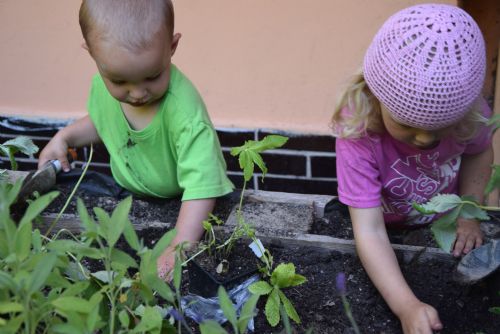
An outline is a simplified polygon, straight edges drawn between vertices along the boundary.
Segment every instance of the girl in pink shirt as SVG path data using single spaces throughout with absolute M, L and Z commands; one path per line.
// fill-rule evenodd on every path
M 484 188 L 489 178 L 493 155 L 489 130 L 485 124 L 491 112 L 480 95 L 485 73 L 485 50 L 483 37 L 477 25 L 470 16 L 458 7 L 436 4 L 412 6 L 395 14 L 386 21 L 374 38 L 365 55 L 362 72 L 356 76 L 341 98 L 332 118 L 332 123 L 336 140 L 338 191 L 340 201 L 349 207 L 358 254 L 369 276 L 394 313 L 400 318 L 404 333 L 431 333 L 442 328 L 437 312 L 433 307 L 422 302 L 414 295 L 403 277 L 387 235 L 386 226 L 424 225 L 430 223 L 434 217 L 422 216 L 411 207 L 413 202 L 422 203 L 439 193 L 451 193 L 472 195 L 482 202 Z M 460 256 L 481 245 L 482 237 L 478 221 L 459 219 L 457 223 L 457 237 L 452 251 L 455 256 Z

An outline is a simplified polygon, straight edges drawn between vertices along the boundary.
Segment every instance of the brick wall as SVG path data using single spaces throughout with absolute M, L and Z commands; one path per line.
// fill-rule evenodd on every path
M 263 183 L 257 173 L 248 186 L 250 188 L 263 190 L 287 192 L 335 195 L 337 187 L 335 165 L 334 138 L 330 136 L 317 136 L 264 130 L 260 129 L 254 130 L 217 128 L 217 132 L 227 164 L 229 177 L 237 187 L 241 187 L 243 183 L 243 178 L 237 159 L 229 154 L 231 147 L 243 145 L 245 140 L 259 140 L 270 134 L 278 134 L 288 136 L 289 140 L 285 146 L 279 149 L 268 151 L 262 155 L 269 170 Z M 0 117 L 0 143 L 20 135 L 30 136 L 38 147 L 43 148 L 58 129 L 66 125 L 67 121 L 59 121 L 39 119 L 13 118 Z M 93 158 L 89 168 L 110 175 L 109 156 L 103 144 L 94 146 Z M 23 170 L 36 169 L 37 165 L 36 159 L 31 159 L 23 155 L 18 155 L 19 169 Z M 78 159 L 74 163 L 75 167 L 81 167 L 88 158 L 89 148 L 85 147 L 78 150 Z M 0 157 L 0 168 L 10 168 L 8 161 L 5 157 Z

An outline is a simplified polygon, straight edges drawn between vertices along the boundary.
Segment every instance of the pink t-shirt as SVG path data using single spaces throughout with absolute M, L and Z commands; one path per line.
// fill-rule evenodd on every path
M 462 154 L 477 154 L 488 148 L 491 143 L 491 132 L 486 126 L 479 130 L 477 136 L 468 142 L 459 142 L 451 136 L 441 140 L 437 148 L 422 150 L 396 140 L 386 133 L 380 135 L 376 134 L 357 139 L 348 139 L 336 138 L 336 156 L 338 187 L 338 194 L 341 202 L 351 207 L 358 208 L 382 207 L 386 224 L 399 224 L 404 222 L 409 225 L 424 224 L 431 222 L 434 217 L 430 215 L 422 215 L 411 206 L 413 202 L 421 203 L 440 193 L 457 193 L 458 187 L 458 177 Z M 484 115 L 490 116 L 491 112 L 485 103 Z

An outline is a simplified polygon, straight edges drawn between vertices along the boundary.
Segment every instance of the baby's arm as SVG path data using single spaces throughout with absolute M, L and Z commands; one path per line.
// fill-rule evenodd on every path
M 182 202 L 176 225 L 177 233 L 171 244 L 158 259 L 157 263 L 159 275 L 166 278 L 168 273 L 171 271 L 175 263 L 175 246 L 183 242 L 197 242 L 203 234 L 203 230 L 202 221 L 207 219 L 209 214 L 213 210 L 216 200 L 215 198 L 206 199 L 188 200 Z
M 459 191 L 460 195 L 471 195 L 482 204 L 484 197 L 484 190 L 491 174 L 491 165 L 493 161 L 493 150 L 491 144 L 486 150 L 480 153 L 472 155 L 463 155 L 459 178 Z M 457 220 L 457 236 L 453 250 L 453 256 L 460 256 L 462 253 L 466 254 L 472 249 L 481 245 L 483 240 L 483 236 L 477 220 L 469 220 L 461 218 Z
M 399 267 L 395 254 L 390 244 L 384 222 L 382 211 L 380 207 L 363 209 L 349 207 L 353 228 L 357 251 L 363 265 L 370 278 L 391 309 L 400 319 L 404 333 L 432 333 L 432 330 L 438 330 L 442 328 L 437 312 L 433 307 L 422 302 L 415 296 L 406 282 Z
M 92 143 L 96 143 L 100 141 L 97 131 L 89 116 L 85 116 L 57 132 L 56 134 L 45 147 L 40 154 L 38 164 L 38 169 L 45 165 L 48 161 L 58 159 L 61 163 L 64 171 L 70 171 L 70 166 L 67 157 L 67 151 L 69 147 L 80 147 L 88 145 Z

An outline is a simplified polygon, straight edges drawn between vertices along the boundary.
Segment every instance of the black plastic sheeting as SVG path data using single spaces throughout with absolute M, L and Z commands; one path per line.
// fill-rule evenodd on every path
M 113 197 L 119 199 L 127 198 L 131 193 L 117 184 L 111 176 L 93 171 L 87 171 L 78 189 L 79 191 L 89 195 L 96 196 Z M 71 187 L 75 186 L 84 170 L 79 169 L 74 169 L 69 172 L 62 172 L 57 175 L 56 184 L 63 184 Z
M 19 135 L 21 134 L 29 136 L 44 136 L 51 137 L 60 129 L 64 127 L 69 124 L 69 121 L 58 121 L 42 119 L 30 119 L 18 117 L 0 117 L 0 134 L 14 134 Z

